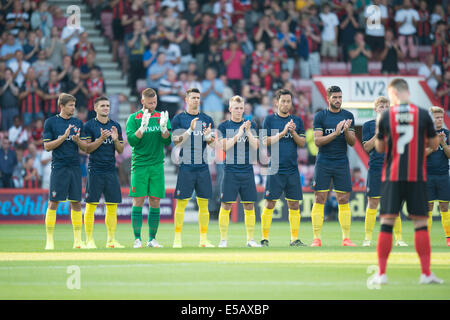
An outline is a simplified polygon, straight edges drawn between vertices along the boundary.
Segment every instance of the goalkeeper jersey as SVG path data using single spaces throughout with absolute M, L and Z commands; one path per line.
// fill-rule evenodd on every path
M 158 111 L 154 111 L 151 115 L 147 128 L 141 139 L 135 136 L 136 131 L 140 128 L 143 116 L 143 111 L 142 109 L 137 112 L 129 116 L 126 125 L 126 133 L 128 141 L 132 149 L 132 159 L 131 166 L 134 167 L 154 165 L 160 164 L 164 162 L 164 146 L 170 145 L 171 141 L 171 132 L 168 138 L 164 139 L 161 134 L 160 123 L 160 119 L 161 115 Z M 171 127 L 169 119 L 166 127 L 170 131 Z

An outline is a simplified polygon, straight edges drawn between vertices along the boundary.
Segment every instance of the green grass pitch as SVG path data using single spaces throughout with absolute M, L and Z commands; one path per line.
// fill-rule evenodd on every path
M 339 224 L 334 221 L 324 222 L 322 234 L 323 247 L 317 248 L 307 247 L 289 248 L 289 223 L 272 223 L 269 248 L 245 248 L 245 228 L 243 224 L 231 224 L 229 230 L 229 248 L 198 248 L 198 224 L 185 224 L 183 230 L 183 249 L 172 249 L 173 224 L 161 224 L 157 238 L 165 247 L 160 249 L 150 248 L 132 249 L 132 229 L 130 224 L 119 224 L 117 228 L 117 239 L 128 248 L 122 249 L 105 249 L 106 227 L 99 221 L 95 224 L 94 235 L 99 250 L 72 250 L 72 230 L 70 224 L 56 224 L 54 252 L 45 252 L 45 225 L 0 225 L 0 299 L 98 299 L 233 300 L 349 299 L 448 299 L 450 292 L 450 249 L 446 245 L 440 221 L 435 220 L 431 232 L 432 254 L 432 271 L 446 282 L 442 285 L 419 286 L 420 265 L 414 247 L 412 221 L 403 221 L 403 238 L 410 247 L 393 247 L 388 266 L 389 284 L 378 289 L 367 285 L 368 278 L 373 274 L 372 267 L 377 265 L 376 247 L 365 248 L 361 246 L 364 235 L 364 221 L 352 221 L 351 239 L 359 246 L 355 248 L 341 247 L 341 233 Z M 300 238 L 309 245 L 312 240 L 311 221 L 301 221 Z M 217 245 L 219 240 L 219 229 L 216 221 L 211 221 L 208 233 L 210 240 Z M 373 235 L 376 240 L 380 226 L 377 222 Z M 257 224 L 255 233 L 258 241 L 261 227 Z M 147 237 L 148 227 L 144 223 L 143 236 Z M 72 287 L 78 282 L 81 288 Z

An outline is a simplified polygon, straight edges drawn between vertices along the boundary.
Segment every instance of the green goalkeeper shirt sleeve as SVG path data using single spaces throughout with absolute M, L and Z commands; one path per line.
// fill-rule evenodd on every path
M 135 134 L 138 129 L 139 129 L 140 125 L 136 119 L 136 113 L 133 113 L 128 119 L 126 125 L 126 133 L 128 141 L 128 142 L 132 148 L 136 146 L 140 143 L 141 139 L 137 138 Z

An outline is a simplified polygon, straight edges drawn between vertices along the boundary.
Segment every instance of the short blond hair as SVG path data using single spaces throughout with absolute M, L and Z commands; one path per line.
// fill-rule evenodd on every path
M 429 109 L 429 111 L 433 114 L 439 113 L 441 114 L 445 114 L 445 113 L 444 109 L 438 106 L 431 106 Z
M 58 106 L 65 105 L 71 102 L 76 102 L 76 98 L 72 95 L 65 93 L 61 93 L 58 98 L 57 103 Z
M 229 107 L 233 107 L 231 106 L 237 103 L 238 104 L 245 102 L 244 101 L 244 100 L 241 96 L 237 95 L 236 95 L 232 97 L 231 97 L 229 101 Z
M 156 91 L 154 89 L 150 88 L 146 88 L 146 89 L 142 91 L 142 98 L 146 97 L 147 98 L 151 98 L 156 96 Z
M 390 102 L 388 98 L 384 96 L 381 96 L 377 98 L 374 102 L 374 106 L 377 107 L 378 105 L 387 103 L 389 105 Z

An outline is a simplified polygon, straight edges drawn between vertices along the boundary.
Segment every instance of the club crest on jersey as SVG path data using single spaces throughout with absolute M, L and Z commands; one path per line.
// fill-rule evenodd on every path
M 267 196 L 269 196 L 270 192 L 268 189 L 265 194 Z
M 52 191 L 52 197 L 55 198 L 57 193 L 55 192 L 57 191 Z
M 180 190 L 177 190 L 177 196 L 179 196 L 181 192 Z

